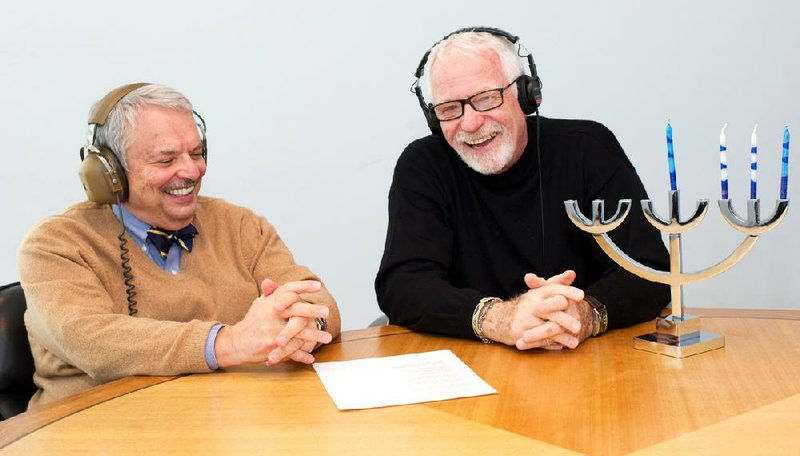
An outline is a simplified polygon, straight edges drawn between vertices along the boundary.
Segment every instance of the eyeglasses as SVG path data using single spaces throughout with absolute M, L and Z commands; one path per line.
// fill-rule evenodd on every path
M 463 116 L 464 112 L 464 107 L 467 103 L 477 112 L 486 112 L 501 106 L 504 102 L 503 92 L 516 83 L 519 78 L 517 78 L 504 87 L 482 91 L 468 98 L 443 102 L 432 107 L 433 112 L 437 120 L 442 121 L 454 120 Z

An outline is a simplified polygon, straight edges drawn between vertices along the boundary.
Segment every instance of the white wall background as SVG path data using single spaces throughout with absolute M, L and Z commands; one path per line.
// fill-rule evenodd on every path
M 684 263 L 686 270 L 699 270 L 725 257 L 743 238 L 724 223 L 714 201 L 718 196 L 718 133 L 727 121 L 732 196 L 743 211 L 748 189 L 749 136 L 754 124 L 759 123 L 760 193 L 769 212 L 778 193 L 782 129 L 788 124 L 794 136 L 788 195 L 800 203 L 800 28 L 800 3 L 793 1 L 536 1 L 410 0 L 387 3 L 371 1 L 305 2 L 215 1 L 50 1 L 6 2 L 0 14 L 0 214 L 0 282 L 17 281 L 16 252 L 25 232 L 38 220 L 85 198 L 76 173 L 89 105 L 115 86 L 141 80 L 172 85 L 187 95 L 208 122 L 210 157 L 203 192 L 247 206 L 271 219 L 297 258 L 321 275 L 340 302 L 346 329 L 363 327 L 379 315 L 372 284 L 382 251 L 386 225 L 386 197 L 396 159 L 408 142 L 428 133 L 416 101 L 408 90 L 421 55 L 444 34 L 467 25 L 491 25 L 517 34 L 535 57 L 544 85 L 543 116 L 598 119 L 613 130 L 636 166 L 659 211 L 665 214 L 668 183 L 664 130 L 667 119 L 672 118 L 679 184 L 685 214 L 689 214 L 697 198 L 710 198 L 713 204 L 703 224 L 685 237 Z M 799 253 L 797 230 L 800 208 L 791 207 L 785 222 L 758 242 L 753 252 L 725 275 L 685 287 L 687 307 L 800 308 L 800 288 L 793 259 Z

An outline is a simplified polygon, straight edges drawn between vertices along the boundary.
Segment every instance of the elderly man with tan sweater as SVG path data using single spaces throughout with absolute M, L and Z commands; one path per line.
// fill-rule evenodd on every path
M 206 168 L 207 152 L 204 123 L 185 96 L 163 85 L 133 84 L 113 90 L 93 107 L 90 119 L 90 141 L 82 150 L 81 177 L 89 199 L 41 222 L 25 238 L 19 256 L 20 277 L 28 303 L 25 319 L 36 367 L 34 380 L 39 388 L 29 406 L 46 403 L 108 381 L 131 375 L 169 375 L 206 372 L 246 363 L 264 363 L 267 367 L 288 360 L 313 363 L 312 350 L 339 334 L 340 320 L 336 303 L 315 274 L 296 262 L 270 222 L 248 210 L 224 201 L 198 195 Z

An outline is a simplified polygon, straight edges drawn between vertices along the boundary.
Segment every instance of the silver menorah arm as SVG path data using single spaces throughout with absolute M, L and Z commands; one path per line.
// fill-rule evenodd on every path
M 632 258 L 619 248 L 607 234 L 593 234 L 595 241 L 607 255 L 624 269 L 644 279 L 669 285 L 679 285 L 697 282 L 714 277 L 724 272 L 740 261 L 750 250 L 755 244 L 758 238 L 754 236 L 748 236 L 740 244 L 727 258 L 708 268 L 694 272 L 680 272 L 680 264 L 670 265 L 675 272 L 657 270 L 643 264 Z M 680 263 L 679 255 L 675 255 L 678 245 L 670 245 L 671 257 L 671 262 Z M 678 239 L 671 239 L 671 244 L 676 243 Z
M 666 284 L 671 284 L 676 281 L 670 277 L 670 272 L 657 270 L 643 264 L 627 255 L 623 250 L 619 248 L 607 234 L 592 234 L 595 241 L 608 256 L 625 270 L 645 279 L 655 282 Z
M 665 218 L 656 213 L 652 203 L 649 199 L 641 200 L 642 209 L 645 217 L 651 225 L 663 232 L 668 233 L 681 233 L 689 230 L 693 228 L 702 221 L 706 214 L 708 209 L 708 199 L 702 199 L 697 201 L 695 212 L 688 220 L 680 220 L 680 199 L 678 190 L 670 190 L 668 195 L 669 205 L 669 218 Z
M 787 214 L 789 199 L 777 199 L 774 211 L 763 221 L 760 212 L 760 199 L 749 199 L 747 202 L 747 217 L 742 217 L 736 212 L 730 199 L 721 199 L 717 201 L 724 220 L 732 227 L 738 231 L 751 236 L 756 236 L 768 232 L 780 223 Z
M 631 199 L 624 199 L 619 201 L 616 213 L 610 219 L 606 219 L 604 215 L 604 200 L 592 200 L 592 220 L 585 217 L 581 211 L 576 200 L 568 200 L 564 202 L 566 211 L 571 221 L 582 230 L 594 234 L 599 234 L 606 233 L 617 228 L 625 219 L 629 212 L 631 204 Z

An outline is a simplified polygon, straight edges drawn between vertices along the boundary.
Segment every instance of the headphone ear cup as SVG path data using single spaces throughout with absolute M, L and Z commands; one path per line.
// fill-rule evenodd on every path
M 207 164 L 208 148 L 206 132 L 206 125 L 204 119 L 197 111 L 191 111 L 195 119 L 195 124 L 202 141 L 202 157 Z
M 414 87 L 413 92 L 417 98 L 424 115 L 427 124 L 429 128 L 434 135 L 443 136 L 438 119 L 436 118 L 432 108 L 433 108 L 432 104 L 425 102 L 422 92 L 422 90 L 418 83 L 419 79 Z M 421 69 L 418 70 L 418 78 L 421 74 Z M 420 67 L 422 69 L 422 63 Z
M 423 109 L 424 115 L 427 123 L 430 129 L 434 135 L 443 136 L 443 133 L 441 129 L 439 121 L 435 117 L 430 105 L 426 108 L 428 109 Z
M 81 149 L 82 162 L 79 169 L 79 175 L 88 199 L 94 202 L 102 204 L 113 204 L 126 201 L 128 196 L 128 184 L 125 171 L 115 154 L 106 148 L 97 148 L 88 144 Z
M 541 86 L 538 77 L 535 79 L 528 75 L 522 75 L 517 81 L 517 93 L 519 104 L 524 114 L 528 115 L 533 113 L 537 110 L 541 103 Z

